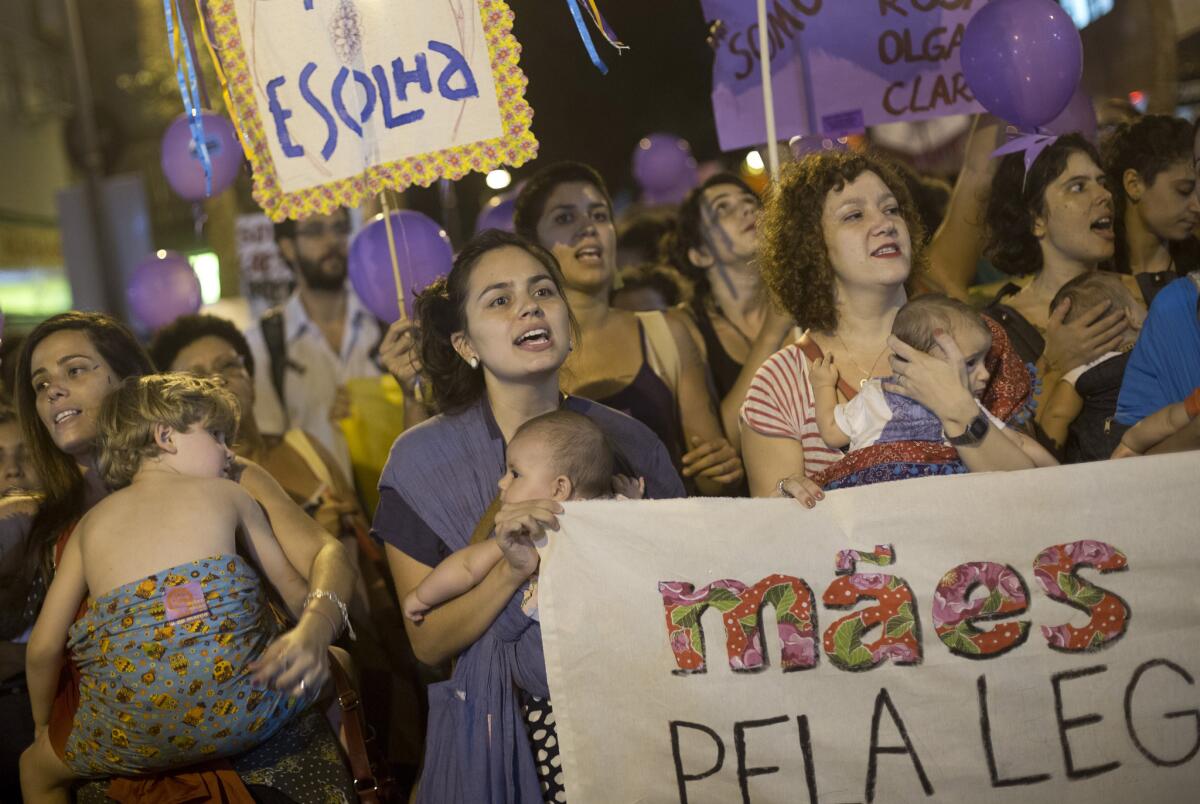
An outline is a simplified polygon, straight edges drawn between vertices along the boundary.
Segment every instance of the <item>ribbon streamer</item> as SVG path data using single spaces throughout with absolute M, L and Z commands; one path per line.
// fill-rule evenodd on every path
M 1013 153 L 1024 152 L 1024 166 L 1026 179 L 1038 156 L 1047 148 L 1057 141 L 1058 136 L 1039 132 L 1019 132 L 1015 138 L 995 150 L 992 154 L 992 158 L 1001 157 Z
M 204 12 L 200 4 L 202 0 L 194 0 L 197 16 L 197 24 L 209 53 L 221 90 L 227 112 L 233 124 L 246 159 L 250 161 L 252 152 L 241 126 L 229 89 L 229 85 L 220 60 L 208 29 Z
M 608 68 L 600 57 L 591 38 L 579 4 L 579 0 L 567 0 L 567 4 L 578 31 L 580 37 L 594 66 L 605 76 L 608 72 Z
M 195 65 L 192 58 L 190 39 L 185 29 L 184 18 L 176 0 L 163 0 L 168 41 L 185 112 L 188 116 L 193 144 L 205 176 L 206 195 L 211 195 L 211 183 L 212 166 L 200 114 L 201 104 Z
M 588 12 L 593 22 L 604 36 L 606 40 L 611 46 L 620 51 L 629 49 L 629 47 L 620 41 L 616 34 L 600 12 L 595 0 L 588 0 Z
M 181 0 L 181 4 L 177 5 L 181 29 L 189 33 L 183 41 L 187 46 L 187 51 L 193 65 L 198 65 L 199 61 L 195 41 L 194 28 L 194 23 L 186 0 Z M 202 71 L 196 66 L 195 75 L 201 105 L 200 109 L 211 110 L 210 100 Z

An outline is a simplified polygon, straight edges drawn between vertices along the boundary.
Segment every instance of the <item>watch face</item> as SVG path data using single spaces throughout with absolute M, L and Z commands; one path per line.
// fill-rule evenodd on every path
M 978 444 L 987 433 L 990 423 L 985 414 L 981 413 L 968 424 L 966 429 L 961 435 L 948 439 L 951 444 L 955 446 L 972 446 Z
M 989 423 L 987 417 L 980 413 L 970 424 L 968 431 L 975 440 L 981 440 L 987 433 Z

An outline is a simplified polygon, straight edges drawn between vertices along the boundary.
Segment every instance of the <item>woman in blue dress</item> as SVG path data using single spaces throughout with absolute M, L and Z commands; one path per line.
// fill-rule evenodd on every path
M 490 230 L 478 236 L 461 251 L 448 278 L 426 290 L 418 304 L 422 362 L 441 414 L 403 433 L 395 444 L 380 481 L 381 496 L 373 532 L 384 543 L 398 594 L 402 600 L 445 556 L 469 544 L 476 530 L 491 532 L 484 520 L 493 516 L 497 527 L 556 528 L 561 507 L 550 499 L 497 506 L 497 483 L 505 471 L 505 444 L 526 420 L 561 407 L 584 414 L 600 425 L 614 448 L 620 473 L 645 478 L 647 498 L 682 497 L 684 488 L 664 446 L 644 424 L 597 403 L 561 394 L 559 373 L 576 337 L 557 262 L 549 252 L 514 235 Z M 539 625 L 521 611 L 521 592 L 536 567 L 520 567 L 503 560 L 471 591 L 428 612 L 421 624 L 404 623 L 417 658 L 432 665 L 456 658 L 452 679 L 430 687 L 430 714 L 419 802 L 532 802 L 562 800 L 553 770 L 531 743 L 531 733 L 545 746 L 549 728 L 526 729 L 526 718 L 551 719 Z

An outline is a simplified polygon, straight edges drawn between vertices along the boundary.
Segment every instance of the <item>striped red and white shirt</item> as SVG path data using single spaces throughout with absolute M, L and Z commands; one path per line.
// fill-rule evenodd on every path
M 809 380 L 807 359 L 800 347 L 794 344 L 785 347 L 766 360 L 756 373 L 740 411 L 741 420 L 754 431 L 765 436 L 789 438 L 800 442 L 803 449 L 805 474 L 810 478 L 842 458 L 844 453 L 825 444 L 819 433 L 812 386 Z

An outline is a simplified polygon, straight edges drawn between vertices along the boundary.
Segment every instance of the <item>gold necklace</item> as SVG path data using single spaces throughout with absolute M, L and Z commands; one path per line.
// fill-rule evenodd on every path
M 879 360 L 888 350 L 886 343 L 883 349 L 877 356 L 871 365 L 869 371 L 864 371 L 854 358 L 851 352 L 845 342 L 836 331 L 833 333 L 838 340 L 854 368 L 865 377 L 859 383 L 859 389 L 863 389 L 872 377 L 873 372 Z

